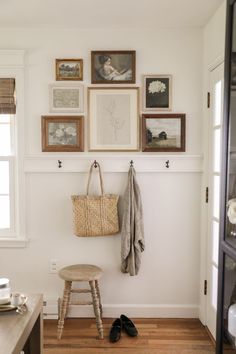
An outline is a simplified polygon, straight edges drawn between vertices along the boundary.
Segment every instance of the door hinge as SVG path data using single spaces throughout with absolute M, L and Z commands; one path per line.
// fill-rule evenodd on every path
M 207 280 L 204 280 L 204 295 L 207 295 Z
M 205 194 L 205 202 L 208 203 L 209 199 L 209 189 L 210 188 L 206 187 Z
M 210 92 L 207 92 L 207 108 L 210 108 L 210 98 L 211 100 Z

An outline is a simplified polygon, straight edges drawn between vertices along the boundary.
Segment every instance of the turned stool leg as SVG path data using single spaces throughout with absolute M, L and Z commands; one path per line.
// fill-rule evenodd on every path
M 100 314 L 102 319 L 103 313 L 101 299 L 100 291 L 99 287 L 98 282 L 99 281 L 95 280 L 95 286 L 99 302 Z
M 69 305 L 69 301 L 71 288 L 72 282 L 70 281 L 65 281 L 65 285 L 64 289 L 62 302 L 61 302 L 59 319 L 58 324 L 57 338 L 60 339 L 61 339 L 63 329 L 64 325 L 64 321 L 67 310 Z
M 96 281 L 89 281 L 89 282 L 91 289 L 93 304 L 96 321 L 97 328 L 98 330 L 100 340 L 101 339 L 103 339 L 103 327 L 102 323 L 100 310 L 99 305 L 99 301 L 96 289 L 95 282 Z

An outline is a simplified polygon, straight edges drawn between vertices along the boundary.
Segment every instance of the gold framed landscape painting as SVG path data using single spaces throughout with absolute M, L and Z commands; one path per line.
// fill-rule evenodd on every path
M 88 105 L 89 127 L 89 151 L 135 151 L 139 150 L 139 115 L 138 111 L 139 103 L 139 89 L 136 87 L 114 87 L 110 88 L 104 87 L 90 87 L 88 90 Z
M 64 81 L 70 80 L 74 80 L 78 81 L 83 80 L 83 59 L 56 59 L 56 79 L 57 81 L 66 80 Z
M 41 116 L 42 138 L 42 152 L 69 152 L 84 151 L 84 129 L 83 116 Z

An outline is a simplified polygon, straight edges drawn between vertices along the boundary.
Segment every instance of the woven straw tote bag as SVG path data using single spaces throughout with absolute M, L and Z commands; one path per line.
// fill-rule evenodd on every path
M 71 196 L 72 201 L 73 213 L 73 224 L 74 234 L 80 237 L 103 236 L 111 235 L 115 234 L 119 232 L 118 211 L 117 207 L 118 201 L 119 196 L 112 194 L 105 194 L 104 191 L 102 175 L 100 165 L 96 162 L 98 168 L 99 174 L 101 191 L 101 195 L 89 195 L 89 188 L 93 169 L 94 163 L 92 164 L 90 168 L 87 186 L 87 191 L 86 195 L 75 195 Z

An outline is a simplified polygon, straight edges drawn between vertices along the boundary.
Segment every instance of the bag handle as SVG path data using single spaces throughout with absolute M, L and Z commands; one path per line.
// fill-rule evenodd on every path
M 101 169 L 99 164 L 96 160 L 96 165 L 98 168 L 100 181 L 101 193 L 103 196 L 104 194 L 103 181 L 102 176 Z M 86 193 L 88 197 L 89 192 L 89 188 L 91 180 L 94 164 L 94 162 L 93 162 L 90 168 L 89 173 L 88 181 L 87 186 L 87 193 Z

